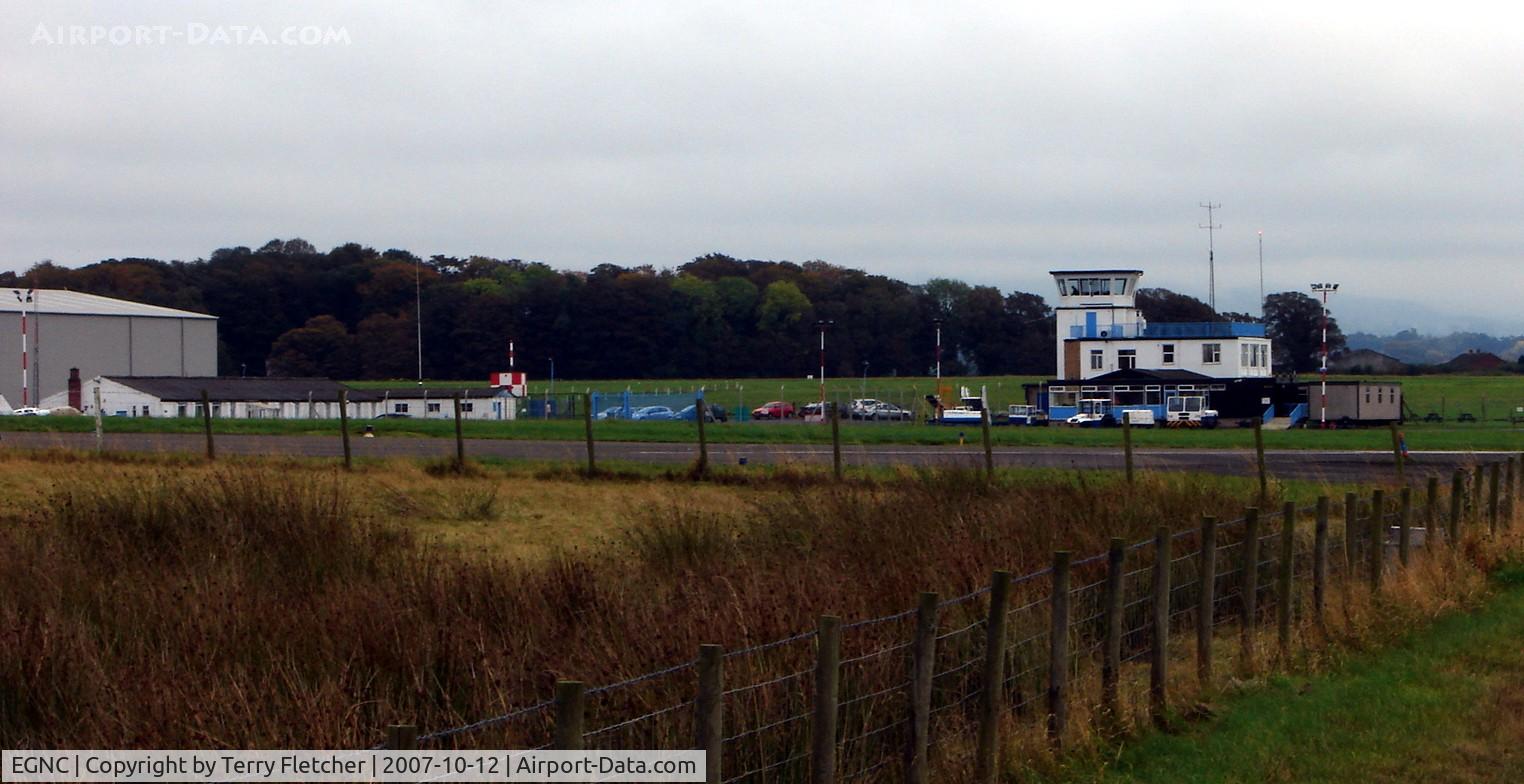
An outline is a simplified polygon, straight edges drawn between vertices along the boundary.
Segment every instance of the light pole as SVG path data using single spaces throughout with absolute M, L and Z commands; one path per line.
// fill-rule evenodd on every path
M 826 389 L 825 385 L 826 373 L 825 338 L 827 328 L 834 325 L 834 321 L 821 319 L 817 321 L 815 325 L 819 331 L 819 400 L 821 404 L 821 413 L 824 414 L 824 405 L 826 398 Z
M 942 361 L 942 327 L 944 323 L 943 319 L 934 319 L 935 333 L 935 372 L 936 382 L 934 392 L 936 396 L 940 397 L 940 388 Z
M 1321 319 L 1321 345 L 1320 354 L 1321 358 L 1320 375 L 1321 384 L 1320 423 L 1320 429 L 1327 429 L 1327 386 L 1328 364 L 1328 296 L 1338 290 L 1339 283 L 1312 283 L 1311 290 L 1315 293 L 1321 295 L 1322 304 Z
M 27 407 L 29 403 L 29 388 L 28 349 L 27 311 L 26 305 L 34 301 L 34 289 L 28 289 L 24 295 L 20 289 L 13 289 L 14 294 L 21 305 L 21 344 L 22 400 L 23 407 Z
M 551 400 L 554 393 L 555 375 L 555 368 L 553 355 L 546 358 L 549 363 L 549 382 L 544 405 L 543 418 L 548 419 L 551 405 Z
M 863 363 L 863 376 L 861 397 L 866 398 L 866 388 L 869 366 L 870 362 L 866 359 Z
M 1263 252 L 1263 230 L 1257 231 L 1258 239 L 1259 284 L 1259 299 L 1261 306 L 1261 320 L 1263 321 L 1265 314 L 1264 277 Z
M 415 321 L 417 345 L 417 382 L 420 388 L 423 384 L 423 365 L 421 327 L 421 258 L 415 257 Z

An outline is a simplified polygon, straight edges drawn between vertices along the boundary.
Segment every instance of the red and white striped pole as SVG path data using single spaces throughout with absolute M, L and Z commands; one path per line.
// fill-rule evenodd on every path
M 1320 394 L 1321 398 L 1320 409 L 1320 429 L 1326 429 L 1328 425 L 1326 417 L 1327 413 L 1328 340 L 1328 295 L 1337 290 L 1339 283 L 1314 283 L 1311 288 L 1315 293 L 1319 293 L 1322 299 L 1321 322 L 1321 341 Z
M 510 339 L 508 346 L 508 365 L 511 372 L 514 369 L 515 353 L 514 341 Z

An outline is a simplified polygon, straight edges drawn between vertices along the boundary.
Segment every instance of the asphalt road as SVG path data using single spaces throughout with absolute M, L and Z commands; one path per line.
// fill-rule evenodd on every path
M 1354 451 L 1270 450 L 1266 456 L 1268 471 L 1275 477 L 1346 482 L 1391 476 L 1395 468 L 1389 452 Z M 1214 449 L 1142 449 L 1134 451 L 1137 470 L 1205 472 L 1228 475 L 1255 475 L 1256 469 L 1253 451 Z M 878 445 L 842 447 L 846 465 L 983 465 L 983 451 L 977 447 Z M 994 449 L 996 466 L 1122 470 L 1125 460 L 1119 450 L 1095 448 L 1011 447 Z M 342 441 L 336 436 L 218 435 L 215 440 L 218 455 L 287 455 L 336 458 L 342 456 Z M 833 456 L 830 445 L 761 445 L 711 444 L 709 457 L 714 465 L 802 463 L 829 464 Z M 550 461 L 583 462 L 586 456 L 582 442 L 468 439 L 465 446 L 469 456 Z M 445 457 L 454 455 L 455 444 L 452 439 L 391 437 L 364 438 L 352 438 L 354 457 Z M 681 465 L 696 459 L 696 445 L 631 442 L 599 442 L 595 448 L 599 460 Z M 201 454 L 205 447 L 200 434 L 106 434 L 104 447 L 111 451 Z M 1455 468 L 1504 458 L 1507 453 L 1413 452 L 1406 470 L 1410 480 L 1435 475 L 1448 479 Z M 93 434 L 11 432 L 0 435 L 0 447 L 93 449 Z

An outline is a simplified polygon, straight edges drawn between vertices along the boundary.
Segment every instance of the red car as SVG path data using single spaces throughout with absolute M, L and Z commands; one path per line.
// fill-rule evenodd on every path
M 780 401 L 772 401 L 752 410 L 752 419 L 781 419 L 795 416 L 795 409 L 792 403 Z

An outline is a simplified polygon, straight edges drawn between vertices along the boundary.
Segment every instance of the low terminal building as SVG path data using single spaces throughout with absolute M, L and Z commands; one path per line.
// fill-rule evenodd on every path
M 105 376 L 84 380 L 74 370 L 66 390 L 44 399 L 44 408 L 70 407 L 93 416 L 98 393 L 103 416 L 138 417 L 202 417 L 204 394 L 214 418 L 257 419 L 339 419 L 341 393 L 347 397 L 347 416 L 356 419 L 395 417 L 449 419 L 455 417 L 454 396 L 461 396 L 461 418 L 476 420 L 515 420 L 518 400 L 508 390 L 476 388 L 450 389 L 407 387 L 388 389 L 352 388 L 327 378 L 275 377 L 247 377 Z
M 1167 421 L 1172 399 L 1198 398 L 1226 424 L 1258 420 L 1270 426 L 1290 427 L 1318 417 L 1309 403 L 1322 400 L 1316 392 L 1309 396 L 1309 383 L 1276 378 L 1271 343 L 1263 324 L 1239 322 L 1149 323 L 1136 305 L 1136 289 L 1143 271 L 1120 269 L 1051 271 L 1060 292 L 1055 310 L 1057 350 L 1056 379 L 1026 386 L 1027 403 L 1044 409 L 1051 421 L 1063 421 L 1085 410 L 1149 409 L 1157 421 Z M 1330 385 L 1328 421 L 1348 424 L 1399 421 L 1402 415 L 1400 384 L 1344 381 L 1348 389 L 1334 394 Z

